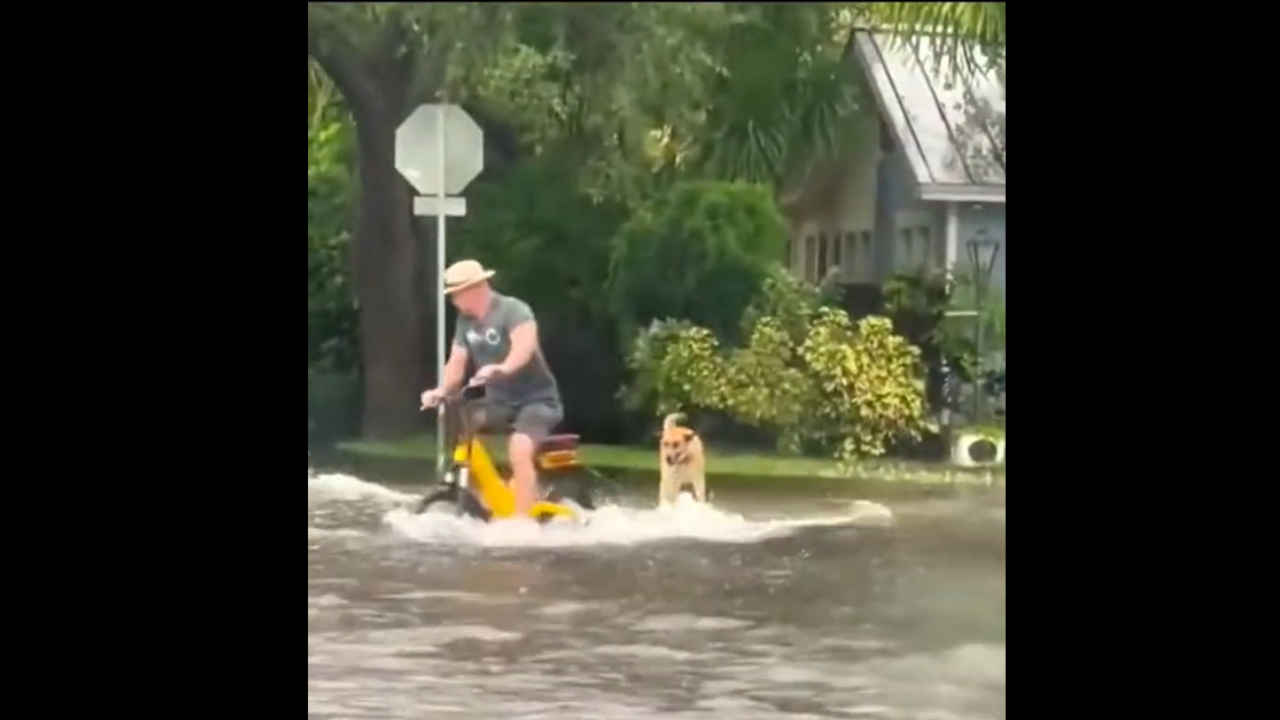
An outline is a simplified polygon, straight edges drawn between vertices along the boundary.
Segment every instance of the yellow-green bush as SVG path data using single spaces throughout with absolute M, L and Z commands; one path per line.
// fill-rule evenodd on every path
M 684 323 L 657 323 L 639 336 L 630 360 L 638 382 L 631 389 L 654 400 L 658 414 L 693 407 L 723 412 L 744 424 L 777 431 L 781 450 L 797 454 L 804 447 L 821 446 L 841 461 L 883 454 L 894 439 L 917 439 L 928 428 L 919 350 L 894 332 L 890 320 L 874 316 L 853 323 L 842 309 L 821 306 L 814 295 L 797 287 L 795 281 L 779 279 L 770 282 L 763 297 L 744 317 L 745 346 L 723 349 L 709 330 Z

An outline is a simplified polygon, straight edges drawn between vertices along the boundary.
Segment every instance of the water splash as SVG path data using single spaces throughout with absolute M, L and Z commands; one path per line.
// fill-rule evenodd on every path
M 328 528 L 308 525 L 308 541 L 334 538 L 358 538 L 365 537 L 369 534 L 359 529 L 338 527 Z
M 663 540 L 684 539 L 723 543 L 749 543 L 790 534 L 801 528 L 846 525 L 857 521 L 857 517 L 849 514 L 812 518 L 759 521 L 698 502 L 686 495 L 673 505 L 650 509 L 640 509 L 609 505 L 590 513 L 585 524 L 555 522 L 544 525 L 522 520 L 485 523 L 472 519 L 432 513 L 417 515 L 399 507 L 383 516 L 383 522 L 395 535 L 418 542 L 440 545 L 475 545 L 489 547 L 561 547 L 603 545 L 626 546 Z
M 320 502 L 367 501 L 394 503 L 408 503 L 415 500 L 416 496 L 391 489 L 376 483 L 367 482 L 353 476 L 337 473 L 316 475 L 308 480 L 309 499 Z
M 431 513 L 419 515 L 412 511 L 419 497 L 345 474 L 321 474 L 309 480 L 309 498 L 313 523 L 327 526 L 321 532 L 334 535 L 343 531 L 334 527 L 327 508 L 378 508 L 382 525 L 394 537 L 431 545 L 502 547 L 562 547 L 603 545 L 626 546 L 664 540 L 681 539 L 723 543 L 749 543 L 789 535 L 802 528 L 859 524 L 883 524 L 892 520 L 892 514 L 885 506 L 859 501 L 840 514 L 803 518 L 751 519 L 715 506 L 699 503 L 683 494 L 675 505 L 653 508 L 638 508 L 608 505 L 590 513 L 586 524 L 555 522 L 545 525 L 521 520 L 487 523 L 446 514 Z
M 886 718 L 965 718 L 982 717 L 989 714 L 992 696 L 1003 696 L 1006 688 L 1006 653 L 1004 644 L 970 643 L 944 650 L 873 661 L 865 668 L 875 680 L 874 703 L 888 712 L 874 713 Z M 867 708 L 842 708 L 849 715 L 867 714 Z
M 343 474 L 322 474 L 309 476 L 308 511 L 308 544 L 329 541 L 350 541 L 371 536 L 371 531 L 388 507 L 406 505 L 414 500 L 414 496 Z

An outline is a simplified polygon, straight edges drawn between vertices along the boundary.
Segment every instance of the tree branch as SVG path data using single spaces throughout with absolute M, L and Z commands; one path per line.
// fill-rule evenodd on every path
M 371 77 L 354 52 L 336 48 L 328 48 L 320 40 L 317 33 L 309 30 L 308 47 L 309 54 L 329 77 L 348 102 L 353 112 L 361 112 L 367 109 L 379 109 L 380 99 L 373 86 Z

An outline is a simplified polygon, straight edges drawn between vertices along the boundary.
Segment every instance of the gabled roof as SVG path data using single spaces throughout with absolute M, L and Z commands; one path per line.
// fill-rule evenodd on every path
M 935 59 L 926 43 L 906 42 L 891 43 L 887 32 L 860 30 L 855 34 L 855 51 L 866 72 L 885 118 L 905 156 L 924 200 L 1005 203 L 1005 97 L 1003 81 L 992 72 L 954 73 L 949 61 Z M 976 60 L 983 64 L 987 60 L 975 49 Z

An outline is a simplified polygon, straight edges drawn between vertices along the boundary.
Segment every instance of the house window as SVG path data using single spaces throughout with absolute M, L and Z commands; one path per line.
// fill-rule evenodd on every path
M 927 225 L 913 225 L 900 229 L 896 255 L 894 263 L 896 271 L 913 273 L 931 271 L 941 266 L 942 261 L 937 255 L 941 248 L 934 241 L 931 228 Z
M 857 234 L 851 231 L 846 231 L 841 234 L 840 242 L 842 263 L 841 268 L 842 278 L 847 282 L 860 282 L 860 274 L 861 270 L 858 253 Z
M 824 278 L 829 265 L 829 261 L 827 243 L 827 235 L 824 233 L 820 233 L 817 239 L 817 259 L 815 276 L 811 278 L 811 282 L 819 282 Z
M 862 231 L 845 231 L 840 237 L 840 264 L 842 281 L 848 283 L 869 283 L 874 281 L 874 256 L 872 250 L 872 232 L 868 230 Z
M 817 270 L 817 237 L 811 235 L 805 239 L 804 248 L 804 260 L 802 266 L 801 277 L 807 281 L 811 281 Z
M 919 266 L 927 272 L 936 269 L 939 264 L 934 254 L 931 235 L 930 228 L 926 226 L 916 227 L 916 236 L 919 247 L 920 257 Z
M 872 251 L 872 230 L 854 231 L 823 232 L 796 240 L 790 254 L 790 265 L 797 276 L 810 283 L 820 283 L 831 273 L 839 283 L 865 283 L 874 282 L 874 257 Z
M 797 274 L 808 283 L 820 283 L 833 268 L 843 282 L 844 272 L 841 266 L 842 258 L 841 237 L 839 233 L 826 234 L 825 232 L 803 238 L 803 257 L 793 264 Z
M 859 260 L 859 264 L 862 269 L 859 274 L 861 278 L 861 282 L 868 283 L 876 282 L 875 261 L 876 261 L 873 242 L 872 231 L 865 230 L 860 233 L 860 240 L 861 248 L 858 254 Z

